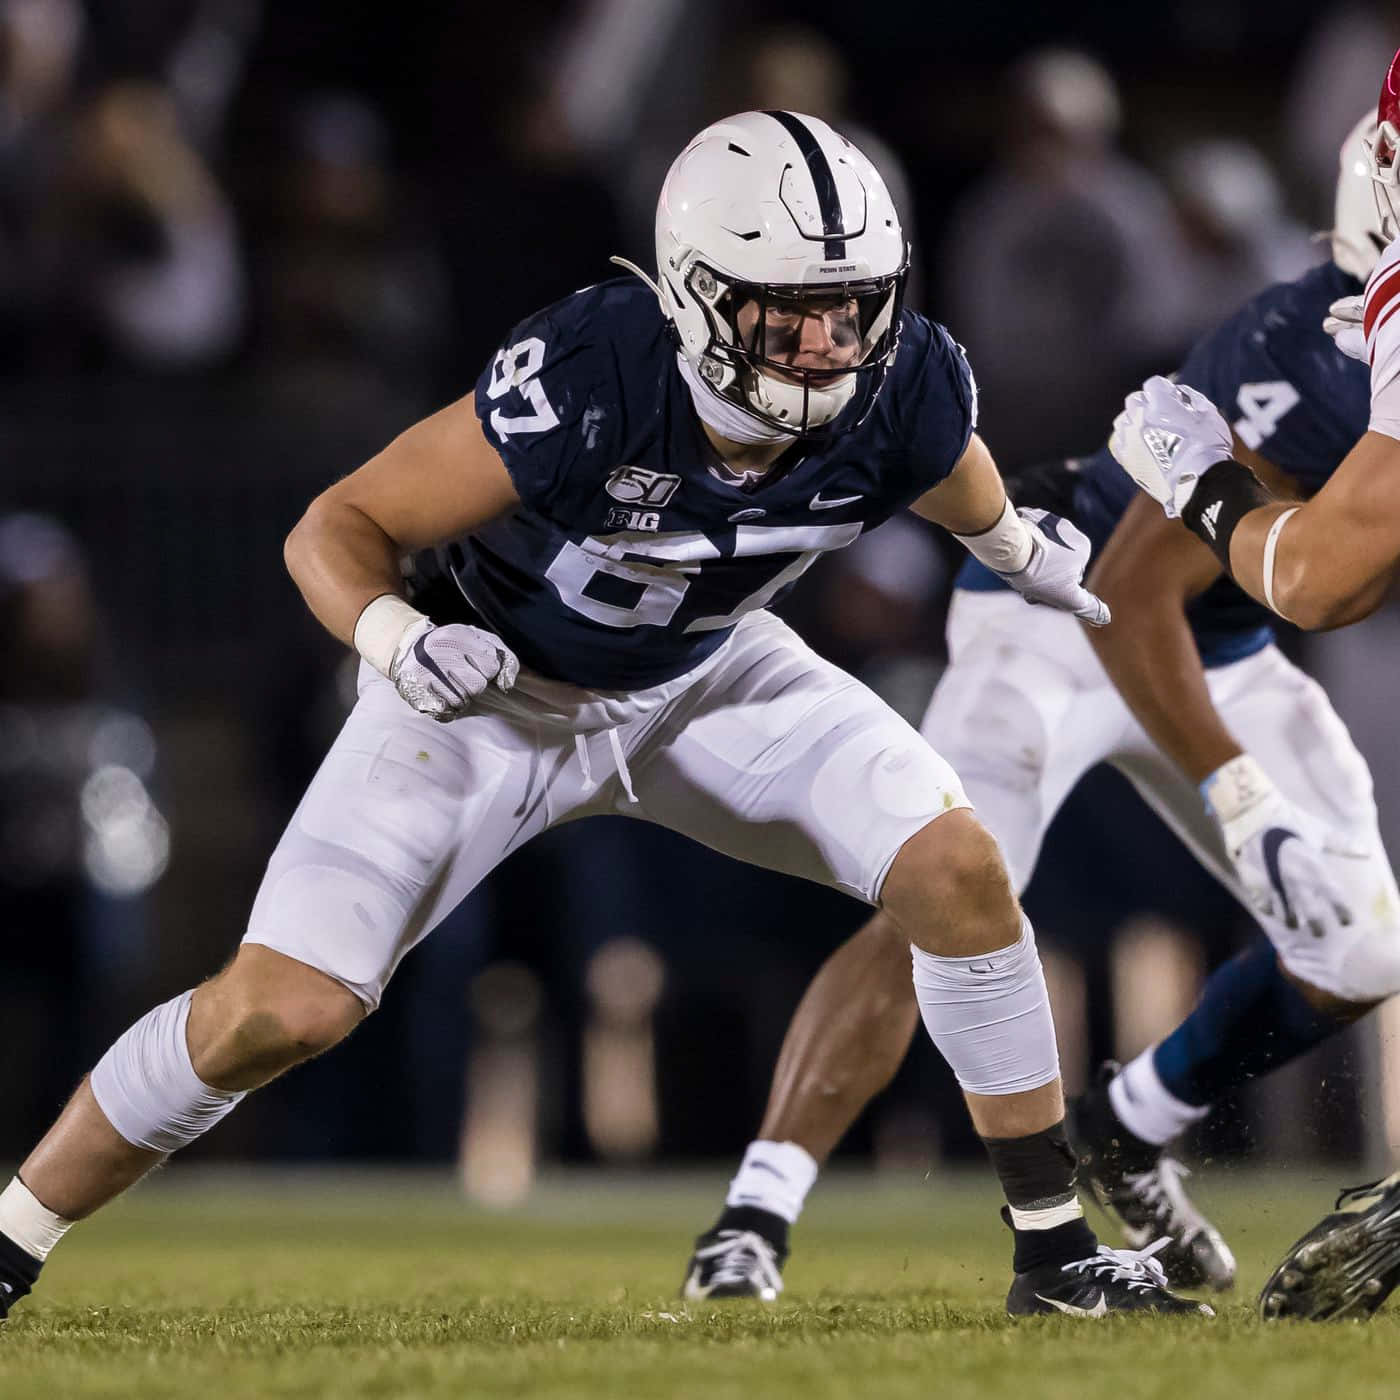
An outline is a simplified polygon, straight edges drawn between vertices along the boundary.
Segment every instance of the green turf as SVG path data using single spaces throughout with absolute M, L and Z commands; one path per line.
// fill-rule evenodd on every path
M 682 1306 L 675 1293 L 691 1236 L 713 1216 L 722 1182 L 659 1176 L 554 1178 L 518 1213 L 490 1214 L 464 1206 L 444 1179 L 419 1176 L 212 1176 L 178 1166 L 73 1233 L 46 1270 L 42 1289 L 0 1331 L 0 1398 L 119 1396 L 264 1400 L 268 1397 L 703 1397 L 708 1400 L 766 1400 L 770 1397 L 1013 1397 L 1018 1400 L 1306 1398 L 1332 1400 L 1400 1394 L 1400 1310 L 1365 1325 L 1259 1325 L 1249 1305 L 1272 1260 L 1329 1202 L 1337 1181 L 1321 1170 L 1266 1177 L 1210 1173 L 1199 1193 L 1227 1230 L 1242 1260 L 1242 1288 L 1215 1323 L 1052 1319 L 1012 1324 L 1002 1315 L 1009 1242 L 995 1215 L 995 1197 L 981 1177 L 915 1181 L 849 1177 L 821 1184 L 798 1234 L 780 1305 Z

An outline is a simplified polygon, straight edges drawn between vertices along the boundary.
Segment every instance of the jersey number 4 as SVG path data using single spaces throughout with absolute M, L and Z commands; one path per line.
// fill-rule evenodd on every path
M 494 402 L 515 388 L 534 412 L 527 414 L 508 416 L 499 409 L 493 409 L 489 420 L 493 429 L 503 439 L 515 434 L 544 432 L 557 426 L 560 420 L 536 377 L 543 363 L 546 345 L 539 337 L 530 337 L 498 353 L 493 363 L 491 381 L 487 390 L 487 397 Z
M 1252 450 L 1257 450 L 1275 431 L 1280 421 L 1301 400 L 1298 392 L 1289 381 L 1278 380 L 1243 384 L 1238 390 L 1237 403 L 1243 415 L 1232 425 L 1235 433 L 1244 444 Z

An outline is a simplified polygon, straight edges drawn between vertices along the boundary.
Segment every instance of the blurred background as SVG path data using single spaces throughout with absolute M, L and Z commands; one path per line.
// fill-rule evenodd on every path
M 743 107 L 788 107 L 830 118 L 881 165 L 915 242 L 915 303 L 966 343 L 982 387 L 982 431 L 1005 469 L 1099 446 L 1124 393 L 1253 292 L 1324 257 L 1339 142 L 1373 96 L 1400 35 L 1400 3 L 1317 4 L 1317 0 L 1164 0 L 1153 6 L 797 0 L 514 0 L 509 6 L 397 0 L 0 0 L 0 1026 L 0 1158 L 21 1155 L 95 1056 L 137 1013 L 217 968 L 236 945 L 266 857 L 352 698 L 348 659 L 307 614 L 281 565 L 281 540 L 310 498 L 426 411 L 465 392 L 515 320 L 612 271 L 613 251 L 650 266 L 653 202 L 668 160 L 704 122 Z M 725 862 L 668 834 L 612 818 L 555 832 L 510 861 L 407 961 L 381 1010 L 345 1046 L 254 1097 L 193 1156 L 455 1161 L 474 1197 L 507 1205 L 525 1193 L 540 1162 L 713 1160 L 717 1178 L 756 1129 L 782 1031 L 808 976 L 866 912 L 841 896 Z M 1027 899 L 1047 962 L 1071 1090 L 1104 1054 L 1130 1054 L 1169 1027 L 1250 926 L 1110 773 L 1085 782 L 1057 821 Z M 806 637 L 916 720 L 939 673 L 952 550 L 911 518 L 817 566 L 788 611 Z M 1377 1018 L 1218 1112 L 1199 1132 L 1199 1152 L 1254 1160 L 1377 1158 L 1400 1139 L 1400 1093 Z M 1386 831 L 1400 836 L 1400 769 L 1389 699 L 1400 690 L 1400 617 L 1392 610 L 1340 636 L 1287 643 L 1329 687 L 1375 769 Z M 979 1152 L 947 1071 L 920 1035 L 909 1064 L 841 1150 L 848 1159 L 920 1170 Z

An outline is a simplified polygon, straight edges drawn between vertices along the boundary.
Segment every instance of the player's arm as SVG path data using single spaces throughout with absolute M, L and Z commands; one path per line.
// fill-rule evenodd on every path
M 1133 501 L 1105 545 L 1090 577 L 1093 588 L 1112 610 L 1116 625 L 1088 635 L 1111 680 L 1150 737 L 1197 784 L 1242 750 L 1221 719 L 1211 700 L 1202 663 L 1186 614 L 1187 605 L 1221 575 L 1220 564 L 1204 544 L 1143 499 Z
M 287 538 L 284 555 L 287 567 L 312 612 L 335 637 L 352 645 L 355 624 L 367 604 L 382 594 L 397 594 L 401 589 L 400 558 L 478 528 L 519 504 L 512 482 L 498 454 L 485 440 L 473 404 L 473 395 L 468 395 L 408 428 L 368 462 L 318 495 Z
M 1209 401 L 1193 390 L 1155 377 L 1131 396 L 1117 420 L 1110 446 L 1121 465 L 1169 516 L 1179 515 L 1211 548 L 1244 590 L 1296 624 L 1312 629 L 1342 626 L 1368 615 L 1380 604 L 1400 566 L 1400 293 L 1400 239 L 1383 252 L 1358 308 L 1349 302 L 1335 303 L 1324 326 L 1344 353 L 1369 359 L 1372 385 L 1370 427 L 1314 498 L 1301 508 L 1276 501 L 1252 473 L 1232 456 L 1229 429 Z
M 1202 541 L 1169 520 L 1146 499 L 1134 500 L 1102 551 L 1090 581 L 1113 610 L 1116 626 L 1088 635 L 1111 680 L 1150 737 L 1200 789 L 1207 810 L 1216 821 L 1238 876 L 1256 912 L 1294 927 L 1304 922 L 1321 937 L 1351 918 L 1345 897 L 1332 879 L 1325 856 L 1330 838 L 1287 802 L 1262 766 L 1245 751 L 1217 713 L 1186 613 L 1187 604 L 1220 576 L 1220 563 Z M 1288 477 L 1242 447 L 1257 472 L 1280 491 L 1292 491 Z M 1282 830 L 1292 838 L 1286 856 L 1271 863 L 1269 842 Z
M 950 531 L 982 564 L 1000 575 L 1027 600 L 1074 613 L 1096 627 L 1109 621 L 1108 608 L 1081 584 L 1090 553 L 1088 539 L 1069 522 L 1042 510 L 1014 509 L 991 454 L 979 436 L 973 432 L 962 455 L 947 477 L 911 504 L 912 511 Z
M 1110 445 L 1117 460 L 1170 517 L 1180 517 L 1248 593 L 1288 620 L 1307 629 L 1335 628 L 1369 615 L 1382 601 L 1400 562 L 1400 421 L 1393 436 L 1378 430 L 1374 395 L 1372 425 L 1317 494 L 1304 505 L 1278 500 L 1246 465 L 1236 459 L 1228 426 L 1213 405 L 1195 390 L 1155 376 L 1130 398 L 1116 421 Z
M 393 680 L 406 700 L 420 711 L 444 720 L 459 717 L 489 681 L 508 689 L 518 664 L 499 640 L 477 628 L 458 625 L 437 628 L 401 597 L 401 557 L 472 531 L 516 507 L 519 499 L 501 458 L 484 437 L 470 394 L 409 428 L 362 467 L 318 495 L 289 535 L 283 551 L 287 567 L 312 612 L 333 635 L 354 647 L 380 672 Z
M 1201 540 L 1166 517 L 1145 499 L 1133 501 L 1101 551 L 1090 580 L 1120 625 L 1089 637 L 1110 678 L 1152 739 L 1193 781 L 1200 783 L 1242 750 L 1219 716 L 1210 697 L 1204 669 L 1186 614 L 1187 605 L 1220 577 L 1221 563 Z M 1237 442 L 1236 454 L 1281 496 L 1296 496 L 1291 477 Z
M 1287 502 L 1273 502 L 1244 514 L 1229 541 L 1230 572 L 1248 592 L 1300 627 L 1314 630 L 1341 627 L 1370 615 L 1384 600 L 1400 568 L 1400 441 L 1379 431 L 1367 431 L 1314 498 L 1295 511 Z

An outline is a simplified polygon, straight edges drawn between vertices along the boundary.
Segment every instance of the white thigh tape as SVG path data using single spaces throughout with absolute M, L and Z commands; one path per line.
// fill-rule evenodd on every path
M 1032 1090 L 1055 1080 L 1059 1074 L 1058 1055 L 1047 990 L 1031 926 L 1022 916 L 1022 937 L 1012 946 L 974 957 L 945 958 L 912 948 L 914 984 L 924 1024 L 964 1091 L 985 1095 L 1004 1095 Z
M 193 992 L 188 991 L 149 1012 L 118 1039 L 90 1074 L 90 1086 L 99 1106 L 118 1134 L 134 1147 L 167 1154 L 181 1148 L 213 1127 L 235 1107 L 245 1093 L 217 1090 L 205 1084 L 195 1072 L 187 1047 L 186 1029 Z

